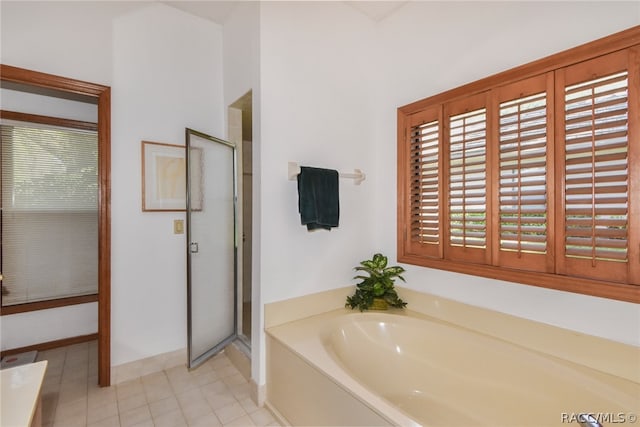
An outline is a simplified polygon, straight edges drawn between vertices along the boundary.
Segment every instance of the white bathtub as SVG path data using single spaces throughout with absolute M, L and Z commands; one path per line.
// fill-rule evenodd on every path
M 525 348 L 496 338 L 413 313 L 357 313 L 339 310 L 268 329 L 267 380 L 267 402 L 288 422 L 294 425 L 329 425 L 538 426 L 567 425 L 579 413 L 593 413 L 611 422 L 632 421 L 633 415 L 640 415 L 640 384 L 632 381 Z

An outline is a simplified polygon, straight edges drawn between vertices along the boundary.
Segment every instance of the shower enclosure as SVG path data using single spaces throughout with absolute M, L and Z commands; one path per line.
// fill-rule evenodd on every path
M 187 292 L 188 366 L 194 368 L 222 349 L 236 338 L 237 326 L 237 217 L 236 212 L 237 192 L 236 169 L 236 149 L 235 144 L 186 128 L 187 206 L 186 216 L 187 226 Z

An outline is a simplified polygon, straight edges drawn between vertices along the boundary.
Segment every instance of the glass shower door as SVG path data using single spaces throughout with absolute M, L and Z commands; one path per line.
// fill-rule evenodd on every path
M 236 306 L 237 302 L 236 281 L 237 222 L 236 217 L 236 150 L 234 144 L 186 128 L 187 172 L 187 279 L 188 350 L 189 368 L 194 368 L 221 350 L 236 337 Z

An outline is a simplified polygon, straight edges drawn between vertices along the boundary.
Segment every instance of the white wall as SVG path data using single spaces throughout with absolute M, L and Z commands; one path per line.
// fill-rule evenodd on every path
M 128 2 L 73 2 L 41 1 L 27 2 L 2 0 L 1 5 L 1 55 L 2 63 L 57 75 L 103 84 L 109 84 L 111 80 L 111 29 L 113 17 L 129 10 L 141 7 L 140 3 Z
M 379 24 L 376 40 L 381 76 L 377 89 L 377 108 L 373 122 L 379 125 L 376 131 L 376 205 L 383 208 L 376 211 L 376 223 L 388 224 L 377 233 L 380 248 L 395 258 L 396 250 L 396 152 L 396 108 L 405 104 L 543 57 L 639 24 L 640 4 L 631 2 L 567 2 L 549 3 L 505 2 L 491 3 L 479 2 L 459 3 L 413 2 L 405 5 L 393 15 Z M 467 303 L 562 327 L 640 346 L 640 306 L 634 304 L 412 266 L 405 266 L 409 270 L 406 276 L 409 287 Z
M 112 107 L 112 364 L 116 365 L 186 347 L 186 248 L 185 235 L 173 235 L 173 219 L 184 219 L 184 213 L 141 212 L 141 173 L 140 148 L 142 140 L 174 144 L 184 144 L 184 128 L 188 127 L 216 136 L 223 135 L 222 84 L 222 32 L 220 26 L 163 5 L 154 4 L 114 19 Z
M 58 340 L 66 338 L 93 334 L 98 331 L 98 303 L 88 303 L 52 309 L 2 316 L 1 339 L 1 350 L 19 348 L 35 344 Z
M 237 4 L 223 25 L 223 34 L 224 104 L 225 108 L 253 89 L 257 92 L 260 77 L 259 58 L 259 36 L 260 28 L 259 3 L 255 1 L 245 1 Z
M 54 116 L 60 118 L 93 122 L 97 122 L 97 104 L 91 104 L 83 102 L 45 96 L 7 89 L 2 88 L 0 91 L 0 105 L 3 110 L 33 114 Z
M 262 304 L 339 287 L 349 283 L 357 262 L 372 255 L 377 225 L 374 221 L 375 170 L 373 160 L 372 104 L 370 70 L 374 23 L 354 9 L 340 2 L 263 2 L 260 8 L 260 169 L 256 187 L 262 196 L 261 209 L 260 265 Z M 369 177 L 360 187 L 347 179 L 340 179 L 340 220 L 338 228 L 309 232 L 300 222 L 296 181 L 287 180 L 287 161 L 295 161 L 302 165 L 349 171 L 360 167 Z M 262 362 L 257 380 L 264 383 L 264 366 Z M 262 333 L 259 349 L 265 348 Z
M 226 108 L 252 89 L 252 177 L 257 183 L 260 175 L 262 148 L 260 126 L 260 66 L 259 62 L 260 4 L 256 2 L 242 2 L 237 5 L 223 26 L 224 107 Z M 260 262 L 261 257 L 260 246 L 261 191 L 253 191 L 252 198 L 252 290 L 251 294 L 252 308 L 252 331 L 263 331 L 262 318 Z M 263 351 L 261 344 L 263 333 L 252 333 L 252 373 L 257 383 Z
M 369 63 L 374 46 L 370 43 L 374 27 L 372 22 L 352 8 L 339 2 L 266 2 L 261 5 L 260 73 L 261 77 L 261 150 L 260 191 L 262 195 L 261 267 L 263 302 L 270 302 L 339 287 L 350 281 L 353 265 L 371 254 L 376 226 L 372 213 L 376 208 L 373 204 L 375 175 L 372 150 L 373 133 L 371 129 L 372 103 Z M 352 180 L 340 179 L 340 227 L 327 231 L 309 232 L 300 222 L 296 181 L 287 180 L 287 161 L 297 161 L 300 165 L 323 167 L 352 172 L 354 168 L 361 168 L 370 177 L 361 186 L 355 186 Z

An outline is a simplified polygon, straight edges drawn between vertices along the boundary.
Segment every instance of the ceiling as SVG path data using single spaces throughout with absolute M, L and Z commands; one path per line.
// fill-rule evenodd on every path
M 174 1 L 162 1 L 160 2 L 186 12 L 212 21 L 221 25 L 225 23 L 226 19 L 237 5 L 238 1 L 206 1 L 176 0 Z
M 346 1 L 344 2 L 375 21 L 380 21 L 393 14 L 398 9 L 409 1 Z
M 201 17 L 222 25 L 240 1 L 223 1 L 213 0 L 209 1 L 205 0 L 194 1 L 190 0 L 176 0 L 172 1 L 161 1 L 165 4 L 181 10 L 188 13 Z M 375 21 L 379 21 L 394 13 L 398 9 L 404 5 L 408 1 L 359 1 L 344 1 L 343 3 L 347 4 L 365 15 Z

